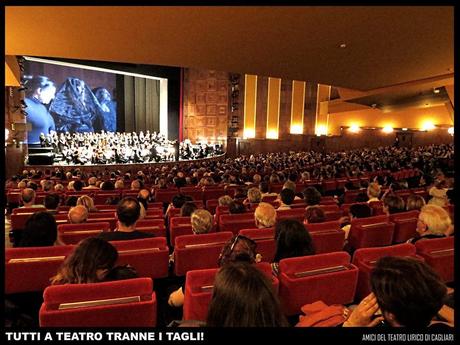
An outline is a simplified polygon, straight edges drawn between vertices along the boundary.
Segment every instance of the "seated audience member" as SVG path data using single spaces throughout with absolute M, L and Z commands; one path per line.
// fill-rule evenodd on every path
M 44 208 L 45 206 L 41 204 L 35 204 L 35 199 L 36 195 L 34 190 L 30 188 L 24 188 L 21 193 L 21 197 L 23 205 L 22 207 L 35 208 Z
M 246 190 L 245 188 L 237 188 L 235 191 L 234 200 L 239 200 L 237 199 L 243 200 L 245 199 L 247 195 Z
M 269 190 L 269 183 L 265 182 L 261 182 L 259 185 L 259 189 L 261 192 L 262 198 L 268 196 L 278 196 L 278 194 L 276 193 L 270 193 Z
M 116 180 L 115 184 L 115 188 L 116 190 L 120 190 L 124 189 L 124 181 L 120 178 Z
M 446 308 L 443 302 L 447 294 L 447 288 L 430 266 L 423 262 L 412 258 L 396 257 L 387 256 L 379 259 L 371 273 L 370 283 L 372 292 L 354 309 L 343 325 L 345 327 L 375 327 L 383 322 L 390 327 L 409 327 L 416 329 L 428 327 L 439 326 L 439 323 L 433 320 L 438 314 L 442 315 L 442 310 Z M 449 325 L 444 323 L 444 328 Z
M 59 193 L 60 193 L 64 192 L 65 188 L 61 183 L 57 183 L 54 187 L 54 192 Z
M 420 211 L 422 207 L 426 205 L 425 199 L 422 196 L 418 195 L 413 194 L 409 195 L 406 201 L 406 209 L 407 211 L 416 210 Z
M 109 191 L 115 190 L 115 187 L 113 182 L 109 180 L 105 181 L 103 181 L 100 186 L 100 190 Z
M 71 180 L 73 181 L 70 181 L 67 185 L 67 190 L 70 191 L 75 191 L 74 184 L 75 181 Z
M 270 204 L 268 203 L 260 202 L 254 213 L 256 227 L 260 229 L 265 228 L 271 228 L 275 225 L 276 221 L 276 216 L 277 216 L 275 208 Z
M 305 202 L 307 206 L 312 206 L 319 205 L 321 200 L 321 195 L 319 191 L 314 187 L 307 187 L 303 192 Z
M 134 179 L 136 180 L 132 181 L 131 186 L 131 190 L 140 190 L 142 188 L 141 181 L 138 179 Z
M 140 217 L 141 213 L 141 206 L 139 202 L 134 198 L 130 197 L 124 197 L 119 203 L 117 207 L 116 213 L 117 217 L 117 225 L 115 230 L 111 232 L 103 232 L 97 236 L 108 241 L 125 240 L 137 239 L 153 237 L 155 235 L 148 233 L 135 230 L 136 224 Z
M 51 192 L 54 188 L 54 182 L 50 180 L 44 180 L 44 182 L 42 186 L 44 192 Z
M 71 196 L 66 199 L 66 206 L 70 206 L 72 207 L 77 206 L 78 197 L 76 196 Z
M 75 191 L 81 191 L 83 189 L 84 185 L 84 183 L 80 180 L 75 180 L 73 184 L 73 187 Z M 70 183 L 69 184 L 70 186 Z
M 218 198 L 218 206 L 229 206 L 233 201 L 233 200 L 229 195 L 225 195 Z
M 403 212 L 405 211 L 405 204 L 403 199 L 399 196 L 395 194 L 391 193 L 388 193 L 383 199 L 383 211 L 387 214 L 393 214 Z
M 349 231 L 351 227 L 351 221 L 355 218 L 366 218 L 371 216 L 372 215 L 372 211 L 370 207 L 366 204 L 352 204 L 349 209 L 348 217 L 342 217 L 340 220 L 343 226 L 342 225 L 342 230 L 345 231 L 345 239 L 347 239 L 349 234 Z
M 139 191 L 137 199 L 144 207 L 147 210 L 150 197 L 150 191 L 147 189 L 143 189 Z
M 429 194 L 432 198 L 428 201 L 428 204 L 443 207 L 448 205 L 448 199 L 446 194 L 448 189 L 446 187 L 446 183 L 444 182 L 439 182 L 429 190 Z
M 253 184 L 255 185 L 259 185 L 260 181 L 261 183 L 262 178 L 260 174 L 254 174 L 253 177 Z
M 305 224 L 320 223 L 325 222 L 326 220 L 325 212 L 319 207 L 315 206 L 311 206 L 306 208 L 305 214 L 305 218 L 304 222 Z
M 105 281 L 136 278 L 137 274 L 132 268 L 126 267 L 114 267 L 118 257 L 118 253 L 115 247 L 105 240 L 95 237 L 91 237 L 80 241 L 71 254 L 65 260 L 59 269 L 56 275 L 51 280 L 51 285 L 70 284 L 79 284 L 96 283 Z
M 44 199 L 44 205 L 47 211 L 52 214 L 56 214 L 57 213 L 57 209 L 60 203 L 60 196 L 57 194 L 53 193 L 51 194 L 47 194 Z
M 21 247 L 40 247 L 51 246 L 55 245 L 57 238 L 57 225 L 53 215 L 49 212 L 45 211 L 40 211 L 31 215 L 25 223 L 25 227 L 21 234 L 21 239 L 18 246 Z
M 94 176 L 93 176 L 88 179 L 88 186 L 82 188 L 85 190 L 86 189 L 100 189 L 96 186 L 97 180 L 98 179 Z
M 362 192 L 358 194 L 357 193 L 355 200 L 355 202 L 368 202 L 369 198 L 368 199 L 367 193 L 363 192 Z
M 176 177 L 173 178 L 174 183 L 177 188 L 185 187 L 187 184 L 184 173 L 182 172 L 178 172 Z
M 257 204 L 261 202 L 262 196 L 261 192 L 260 191 L 257 187 L 252 187 L 254 188 L 250 188 L 247 192 L 247 199 L 243 202 L 246 204 Z
M 172 209 L 180 209 L 186 201 L 188 201 L 186 196 L 183 194 L 178 194 L 174 196 L 173 195 L 172 201 L 168 206 L 168 207 L 165 213 L 168 218 L 169 216 L 169 211 Z
M 180 216 L 183 217 L 190 217 L 192 213 L 196 210 L 197 210 L 197 207 L 195 203 L 191 201 L 188 201 L 184 203 L 180 210 Z
M 194 234 L 201 234 L 208 233 L 212 230 L 213 222 L 213 218 L 210 212 L 204 209 L 196 209 L 191 215 L 191 220 L 192 230 Z
M 68 219 L 69 223 L 74 224 L 79 224 L 84 223 L 87 221 L 89 214 L 88 210 L 85 206 L 81 205 L 76 205 L 78 206 L 71 207 L 68 212 Z
M 421 210 L 418 218 L 417 227 L 417 236 L 408 240 L 407 243 L 414 243 L 420 240 L 426 240 L 434 238 L 441 238 L 449 235 L 453 233 L 453 227 L 452 222 L 448 213 L 444 208 L 434 205 L 425 205 Z
M 99 211 L 95 207 L 93 199 L 90 196 L 86 195 L 81 195 L 77 200 L 77 206 L 80 205 L 81 205 L 87 208 L 88 212 L 95 212 Z
M 38 186 L 37 183 L 33 182 L 34 181 L 29 181 L 27 184 L 27 188 L 34 189 L 32 190 L 36 191 L 38 190 Z
M 274 263 L 272 263 L 272 267 L 274 275 L 278 275 L 279 269 L 279 261 L 286 258 L 306 256 L 315 254 L 315 252 L 311 236 L 302 223 L 295 220 L 286 219 L 281 221 L 276 224 L 275 231 L 276 250 L 274 259 Z
M 295 198 L 295 193 L 290 189 L 284 188 L 280 193 L 280 198 L 281 202 L 279 207 L 276 209 L 279 210 L 291 209 L 291 206 L 290 206 L 293 202 Z
M 229 213 L 232 214 L 239 214 L 246 213 L 246 208 L 244 204 L 241 201 L 235 200 L 229 205 Z
M 23 190 L 23 189 L 27 188 L 27 182 L 25 181 L 20 181 L 17 186 L 17 188 Z
M 216 276 L 214 284 L 212 297 L 206 322 L 208 327 L 273 327 L 288 326 L 288 323 L 281 309 L 278 298 L 274 291 L 272 283 L 259 269 L 246 262 L 228 263 L 221 268 Z

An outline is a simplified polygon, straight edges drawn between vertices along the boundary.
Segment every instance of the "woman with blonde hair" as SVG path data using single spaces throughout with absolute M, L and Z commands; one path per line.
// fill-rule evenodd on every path
M 95 207 L 93 199 L 90 196 L 86 195 L 81 195 L 77 200 L 77 206 L 80 205 L 81 205 L 87 208 L 88 212 L 96 212 L 98 211 Z
M 274 226 L 275 226 L 276 220 L 276 210 L 270 203 L 260 202 L 254 213 L 256 227 L 259 228 L 270 228 Z
M 425 205 L 421 210 L 418 218 L 417 227 L 417 236 L 406 241 L 413 244 L 420 240 L 426 240 L 434 238 L 440 238 L 445 237 L 453 232 L 453 227 L 451 219 L 447 211 L 440 206 L 432 205 Z
M 426 205 L 425 199 L 423 197 L 419 195 L 412 194 L 410 195 L 409 195 L 406 201 L 406 209 L 407 211 L 416 210 L 420 211 L 422 208 L 422 207 Z
M 197 209 L 192 213 L 191 217 L 191 221 L 192 229 L 194 234 L 202 234 L 210 232 L 212 228 L 213 224 L 213 217 L 210 212 L 204 209 Z

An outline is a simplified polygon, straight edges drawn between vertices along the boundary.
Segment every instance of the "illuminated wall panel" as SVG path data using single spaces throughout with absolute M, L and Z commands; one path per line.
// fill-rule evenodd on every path
M 318 84 L 317 95 L 316 119 L 315 128 L 315 135 L 328 135 L 328 126 L 329 116 L 327 100 L 328 101 L 330 100 L 331 86 L 326 85 Z
M 245 83 L 244 106 L 244 132 L 243 136 L 246 138 L 255 138 L 256 116 L 256 110 L 257 88 L 257 75 L 249 75 L 245 74 Z
M 269 78 L 268 83 L 268 88 L 267 111 L 267 127 L 266 138 L 271 139 L 278 139 L 280 107 L 281 81 L 281 79 L 277 78 Z
M 304 120 L 305 91 L 306 83 L 302 81 L 293 81 L 292 86 L 292 96 L 291 117 L 290 134 L 303 134 Z

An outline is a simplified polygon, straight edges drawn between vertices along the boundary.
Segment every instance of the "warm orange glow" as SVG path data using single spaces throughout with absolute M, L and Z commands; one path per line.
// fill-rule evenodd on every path
M 454 127 L 450 127 L 449 129 L 448 127 L 448 132 L 450 135 L 454 135 Z
M 317 136 L 326 135 L 327 135 L 327 127 L 324 125 L 317 125 L 316 128 L 315 133 Z
M 266 138 L 269 139 L 278 139 L 278 131 L 273 129 L 269 130 L 268 130 L 266 134 Z
M 250 128 L 245 128 L 244 131 L 244 138 L 254 138 L 255 136 L 255 130 Z
M 244 125 L 243 138 L 255 138 L 256 120 L 256 111 L 257 89 L 257 75 L 251 75 L 245 74 L 245 83 L 244 106 Z
M 387 126 L 389 125 L 386 126 L 381 130 L 385 133 L 392 133 L 393 131 L 393 127 L 391 126 Z
M 433 122 L 430 121 L 426 121 L 422 124 L 422 128 L 421 129 L 425 131 L 429 131 L 435 129 L 435 126 Z
M 349 131 L 353 133 L 357 133 L 360 132 L 361 128 L 356 124 L 352 124 L 349 128 Z
M 298 124 L 295 124 L 291 125 L 290 133 L 293 134 L 302 134 L 303 132 L 303 126 Z

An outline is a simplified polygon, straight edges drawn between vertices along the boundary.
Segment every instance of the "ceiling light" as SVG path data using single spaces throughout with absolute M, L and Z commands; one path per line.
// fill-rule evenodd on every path
M 341 43 L 339 47 L 342 48 L 346 48 L 347 47 L 346 43 L 342 43 L 342 45 Z
M 440 90 L 435 88 L 433 91 L 435 94 L 439 94 L 440 92 Z
M 407 128 L 402 128 L 403 131 L 407 131 L 409 129 Z
M 386 126 L 381 130 L 385 133 L 392 133 L 393 131 L 393 127 L 391 126 Z

